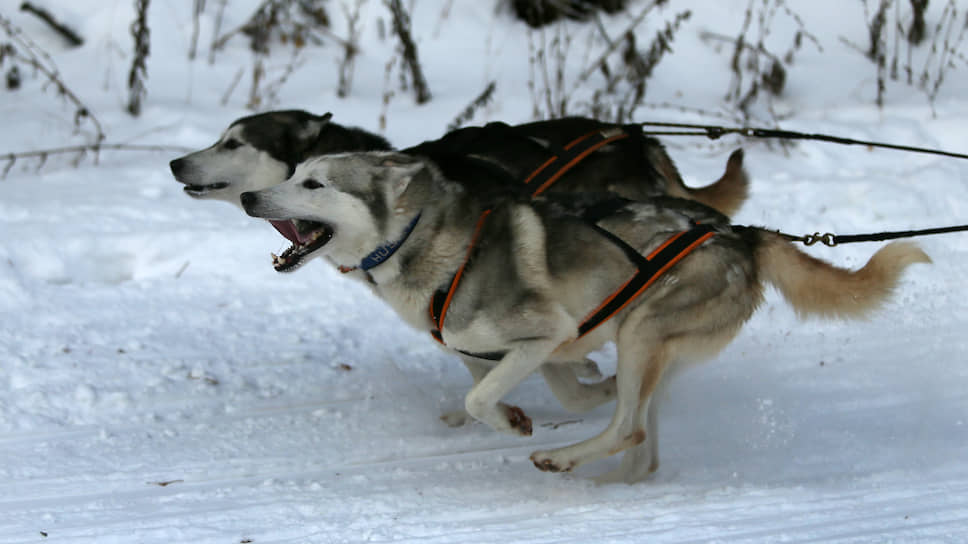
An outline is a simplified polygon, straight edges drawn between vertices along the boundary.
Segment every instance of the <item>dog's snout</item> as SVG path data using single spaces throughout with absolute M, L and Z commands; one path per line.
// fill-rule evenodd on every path
M 253 192 L 245 192 L 240 195 L 240 202 L 247 212 L 250 212 L 250 208 L 255 205 L 259 197 Z
M 186 161 L 182 158 L 172 160 L 169 164 L 172 173 L 176 178 L 180 176 L 184 171 L 186 166 Z

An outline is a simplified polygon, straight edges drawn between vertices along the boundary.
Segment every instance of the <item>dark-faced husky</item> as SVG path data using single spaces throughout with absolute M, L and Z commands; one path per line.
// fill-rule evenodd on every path
M 331 113 L 319 116 L 298 109 L 263 113 L 241 118 L 231 123 L 214 145 L 171 161 L 170 168 L 176 180 L 183 184 L 185 193 L 195 198 L 220 200 L 239 205 L 238 197 L 242 193 L 276 185 L 288 178 L 299 162 L 311 157 L 334 152 L 353 151 L 388 150 L 392 148 L 384 138 L 359 129 L 346 127 L 330 122 Z
M 271 188 L 241 194 L 241 203 L 251 216 L 288 223 L 284 233 L 294 242 L 293 259 L 321 253 L 343 268 L 368 266 L 375 292 L 407 322 L 467 361 L 492 367 L 478 376 L 464 403 L 469 415 L 499 431 L 529 436 L 532 423 L 522 410 L 499 401 L 533 371 L 580 359 L 608 341 L 617 346 L 616 407 L 612 421 L 600 435 L 564 448 L 534 452 L 531 458 L 538 469 L 558 472 L 625 451 L 620 467 L 606 479 L 640 480 L 658 467 L 655 392 L 671 366 L 714 356 L 732 339 L 762 301 L 764 285 L 773 284 L 800 314 L 847 318 L 865 316 L 886 300 L 907 265 L 930 260 L 916 245 L 895 242 L 880 249 L 861 270 L 847 271 L 806 255 L 779 234 L 759 228 L 730 225 L 727 216 L 694 201 L 663 196 L 634 201 L 603 195 L 551 195 L 536 199 L 515 197 L 482 199 L 445 177 L 432 161 L 402 153 L 373 152 L 325 156 L 299 165 L 290 180 Z
M 633 199 L 667 194 L 698 200 L 730 216 L 746 199 L 748 180 L 742 166 L 742 152 L 734 152 L 721 179 L 699 190 L 686 187 L 675 165 L 657 139 L 642 135 L 641 127 L 614 125 L 590 119 L 573 117 L 511 126 L 501 123 L 461 129 L 402 151 L 434 160 L 451 179 L 485 191 L 518 191 L 523 184 L 533 191 L 567 192 L 608 191 Z M 244 117 L 233 122 L 214 145 L 171 161 L 170 168 L 175 178 L 185 186 L 184 191 L 194 198 L 223 200 L 238 206 L 240 193 L 278 185 L 290 176 L 299 162 L 325 154 L 352 151 L 391 150 L 390 143 L 376 134 L 332 122 L 330 113 L 318 116 L 299 110 L 283 110 Z

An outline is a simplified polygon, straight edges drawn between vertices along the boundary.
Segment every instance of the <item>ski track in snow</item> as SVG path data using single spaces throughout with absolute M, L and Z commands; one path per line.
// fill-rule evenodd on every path
M 173 153 L 102 153 L 97 162 L 50 156 L 43 166 L 20 160 L 0 185 L 0 544 L 42 543 L 553 542 L 968 542 L 968 278 L 968 235 L 950 235 L 919 240 L 935 264 L 911 267 L 887 308 L 866 322 L 799 321 L 775 292 L 722 355 L 683 372 L 666 390 L 660 417 L 661 467 L 651 480 L 637 485 L 596 486 L 589 478 L 616 465 L 614 458 L 563 475 L 540 473 L 527 458 L 532 451 L 582 441 L 606 427 L 611 405 L 578 416 L 562 411 L 540 379 L 530 378 L 509 397 L 535 420 L 533 438 L 500 435 L 479 424 L 449 429 L 437 416 L 460 406 L 471 380 L 459 363 L 398 321 L 368 290 L 317 262 L 289 276 L 272 272 L 267 253 L 284 246 L 275 231 L 222 203 L 191 201 L 166 170 Z M 807 142 L 787 150 L 745 141 L 753 195 L 735 220 L 799 233 L 830 230 L 841 234 L 968 223 L 968 162 Z M 65 80 L 96 110 L 112 140 L 206 147 L 231 120 L 245 114 L 243 91 L 219 107 L 227 83 L 250 56 L 243 40 L 232 41 L 215 66 L 185 61 L 190 5 L 153 3 L 147 108 L 137 121 L 120 112 L 127 64 L 114 50 L 128 48 L 131 6 L 87 1 L 56 10 L 90 39 L 79 51 L 65 51 L 10 0 L 0 0 L 0 8 L 52 52 Z M 780 105 L 794 112 L 783 128 L 968 151 L 968 68 L 952 71 L 932 112 L 921 93 L 893 86 L 883 111 L 872 107 L 873 69 L 835 38 L 867 39 L 850 13 L 831 21 L 824 2 L 801 12 L 808 27 L 826 37 L 824 54 L 803 49 Z M 477 3 L 454 2 L 446 19 L 432 2 L 418 2 L 413 24 L 435 100 L 420 109 L 400 90 L 389 107 L 387 137 L 400 147 L 440 136 L 449 120 L 492 78 L 499 80 L 496 99 L 476 120 L 528 121 L 526 38 L 505 13 Z M 650 96 L 696 105 L 718 104 L 729 77 L 724 53 L 715 55 L 695 37 L 699 28 L 739 28 L 746 2 L 687 3 L 695 16 L 651 81 Z M 316 71 L 303 67 L 280 89 L 280 106 L 332 111 L 337 122 L 376 128 L 385 64 L 395 45 L 375 37 L 382 4 L 370 1 L 352 96 L 340 102 Z M 82 142 L 71 134 L 70 112 L 39 80 L 26 79 L 24 90 L 4 93 L 0 153 Z M 718 176 L 730 147 L 699 148 L 678 140 L 666 140 L 688 183 L 701 184 Z M 863 264 L 877 244 L 807 250 L 846 267 Z M 680 8 L 674 4 L 642 28 L 643 37 L 654 32 Z M 239 0 L 225 27 L 240 23 L 257 1 Z M 327 74 L 336 62 L 332 47 L 317 50 Z M 614 350 L 597 355 L 605 371 L 614 370 Z M 716 69 L 686 60 L 713 57 Z M 623 20 L 606 18 L 608 28 L 623 29 Z M 477 62 L 453 62 L 458 52 Z

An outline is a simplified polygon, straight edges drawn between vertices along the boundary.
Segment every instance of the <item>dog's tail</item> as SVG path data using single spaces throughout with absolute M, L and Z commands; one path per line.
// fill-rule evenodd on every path
M 713 183 L 704 187 L 696 188 L 688 188 L 683 182 L 681 177 L 674 167 L 663 168 L 660 160 L 658 164 L 660 170 L 671 183 L 669 193 L 675 196 L 692 199 L 711 207 L 728 216 L 732 215 L 740 208 L 747 198 L 749 187 L 749 179 L 743 164 L 744 154 L 742 149 L 737 149 L 730 156 L 727 162 L 725 171 L 721 177 Z M 655 156 L 652 162 L 656 162 Z
M 894 242 L 883 247 L 873 255 L 863 267 L 855 271 L 840 268 L 808 255 L 797 248 L 780 234 L 762 229 L 748 229 L 754 232 L 756 237 L 755 261 L 761 279 L 775 286 L 800 316 L 815 315 L 822 317 L 862 318 L 878 308 L 890 295 L 897 284 L 901 274 L 907 266 L 916 263 L 930 263 L 931 259 L 915 244 L 908 242 Z

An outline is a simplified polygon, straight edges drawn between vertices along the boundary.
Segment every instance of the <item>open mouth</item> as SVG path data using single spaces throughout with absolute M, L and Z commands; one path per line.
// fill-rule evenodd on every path
M 273 264 L 274 269 L 279 272 L 289 272 L 299 267 L 307 256 L 328 243 L 334 234 L 333 228 L 327 224 L 311 221 L 296 219 L 290 220 L 273 220 L 269 221 L 281 234 L 293 243 L 291 247 L 287 249 L 280 255 L 272 254 Z
M 194 197 L 204 196 L 205 194 L 209 192 L 223 189 L 228 187 L 230 183 L 224 182 L 217 183 L 204 185 L 194 185 L 188 184 L 183 189 L 186 193 Z

